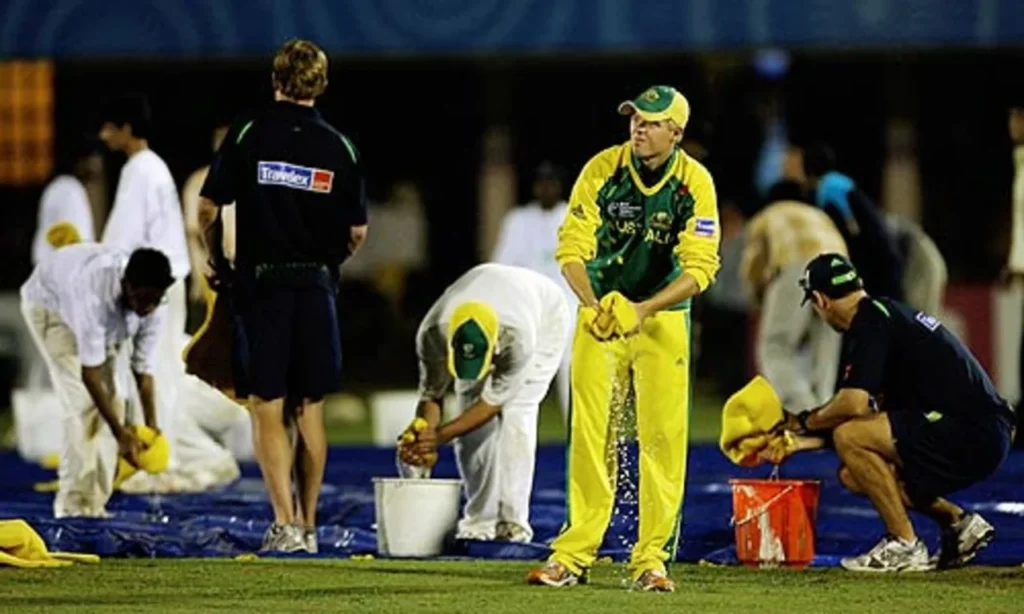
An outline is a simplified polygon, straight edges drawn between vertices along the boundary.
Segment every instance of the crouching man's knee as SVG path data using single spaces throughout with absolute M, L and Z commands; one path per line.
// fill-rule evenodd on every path
M 846 489 L 855 494 L 863 494 L 863 490 L 850 470 L 845 465 L 841 465 L 837 473 L 839 481 Z

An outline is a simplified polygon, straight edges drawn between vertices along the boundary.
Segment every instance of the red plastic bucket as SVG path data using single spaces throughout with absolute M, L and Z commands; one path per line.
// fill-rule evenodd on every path
M 819 481 L 735 479 L 730 481 L 733 497 L 733 522 L 735 529 L 737 556 L 742 564 L 752 567 L 789 567 L 801 569 L 808 567 L 815 557 L 815 525 L 821 485 Z

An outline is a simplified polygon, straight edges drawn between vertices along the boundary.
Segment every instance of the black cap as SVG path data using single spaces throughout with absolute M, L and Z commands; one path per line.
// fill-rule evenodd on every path
M 832 299 L 841 298 L 864 288 L 863 281 L 856 269 L 846 256 L 836 253 L 828 253 L 817 256 L 809 262 L 799 283 L 804 292 L 801 307 L 813 298 L 813 292 L 817 291 Z

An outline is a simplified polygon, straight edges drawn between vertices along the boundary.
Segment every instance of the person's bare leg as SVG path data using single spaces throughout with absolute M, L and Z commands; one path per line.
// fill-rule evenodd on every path
M 297 461 L 302 465 L 303 481 L 297 486 L 303 514 L 302 521 L 307 529 L 315 528 L 316 512 L 326 464 L 327 447 L 323 416 L 323 401 L 312 402 L 306 399 L 297 413 L 298 437 L 299 444 L 296 451 Z
M 856 484 L 858 484 L 877 510 L 890 534 L 909 542 L 915 541 L 916 537 L 891 463 L 898 462 L 888 418 L 883 413 L 870 416 L 846 422 L 835 429 L 833 437 L 837 453 Z
M 294 510 L 291 492 L 292 450 L 283 418 L 283 399 L 264 400 L 252 395 L 250 402 L 252 417 L 254 422 L 253 435 L 256 454 L 274 513 L 275 524 L 280 525 L 292 524 L 295 520 Z
M 289 426 L 289 434 L 292 446 L 293 462 L 293 470 L 295 517 L 296 521 L 305 525 L 305 514 L 302 502 L 302 493 L 304 488 L 306 471 L 303 462 L 303 444 L 301 436 L 299 433 L 297 424 L 293 421 Z
M 938 497 L 928 504 L 915 506 L 911 501 L 903 483 L 899 481 L 900 494 L 905 506 L 909 509 L 913 509 L 937 523 L 942 528 L 950 527 L 961 520 L 965 513 L 963 509 L 951 501 Z M 864 495 L 864 490 L 847 467 L 841 466 L 838 473 L 839 480 L 846 489 L 855 494 Z M 895 472 L 895 466 L 889 466 Z

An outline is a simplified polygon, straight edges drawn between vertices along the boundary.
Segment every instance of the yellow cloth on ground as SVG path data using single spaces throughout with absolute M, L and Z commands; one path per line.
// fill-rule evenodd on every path
M 26 521 L 19 519 L 0 521 L 0 565 L 7 565 L 22 568 L 51 567 L 57 567 L 70 565 L 74 562 L 98 563 L 100 559 L 97 555 L 54 552 L 49 552 L 45 543 L 42 538 Z
M 723 452 L 733 463 L 744 466 L 753 466 L 761 463 L 758 453 L 770 447 L 774 457 L 783 457 L 790 452 L 795 444 L 792 433 L 771 433 L 783 419 L 783 409 L 781 401 L 769 382 L 763 377 L 758 375 L 728 399 L 723 408 L 720 447 Z

